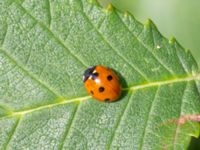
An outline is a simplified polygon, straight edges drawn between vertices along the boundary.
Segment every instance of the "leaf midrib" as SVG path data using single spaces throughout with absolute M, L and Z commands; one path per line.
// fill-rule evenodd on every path
M 47 105 L 43 105 L 38 107 L 32 108 L 26 110 L 22 110 L 14 112 L 12 112 L 6 116 L 0 117 L 0 120 L 10 117 L 20 116 L 23 115 L 27 114 L 44 109 L 50 108 L 61 105 L 75 103 L 79 103 L 83 101 L 88 100 L 92 97 L 90 96 L 81 96 L 83 97 L 79 97 L 71 99 L 61 99 L 59 102 L 53 103 Z M 183 77 L 185 78 L 178 78 L 170 80 L 160 81 L 154 82 L 138 85 L 133 86 L 126 88 L 123 89 L 123 91 L 128 92 L 134 92 L 134 91 L 143 89 L 153 87 L 157 87 L 163 85 L 169 85 L 175 83 L 186 82 L 199 80 L 200 74 L 196 74 L 198 75 Z
M 150 87 L 157 86 L 174 83 L 177 82 L 182 82 L 194 80 L 197 80 L 199 75 L 188 75 L 187 73 L 187 76 L 183 78 L 176 78 L 163 81 L 149 82 L 145 84 L 138 85 L 132 86 L 124 89 L 122 90 L 128 91 L 132 91 Z M 69 103 L 73 103 L 73 102 L 86 100 L 90 98 L 90 96 L 83 96 L 85 97 L 81 97 L 70 99 L 61 98 L 62 100 L 58 102 L 46 105 L 40 106 L 35 108 L 31 108 L 26 110 L 21 110 L 16 112 L 12 112 L 12 113 L 6 116 L 1 117 L 0 119 L 4 118 L 8 116 L 16 116 L 25 114 L 33 112 L 39 110 L 64 104 Z M 58 93 L 48 85 L 38 79 L 23 67 L 20 66 L 6 51 L 1 48 L 3 53 L 5 53 L 11 60 L 12 61 L 24 71 L 26 72 L 28 76 L 29 76 L 40 83 L 43 87 L 47 89 L 52 93 L 59 97 L 61 97 L 59 93 Z M 71 52 L 67 46 L 63 43 L 63 41 L 56 36 L 54 34 L 48 27 L 41 22 L 39 21 L 26 10 L 25 8 L 15 1 L 14 1 L 17 5 L 25 11 L 29 16 L 35 20 L 42 26 L 50 32 L 62 46 L 63 46 L 79 61 L 80 61 L 83 66 L 87 66 L 75 55 Z M 118 17 L 125 26 L 130 33 L 133 34 L 134 38 L 135 36 L 139 42 L 148 50 L 144 43 L 143 43 L 131 32 L 127 26 L 123 21 L 119 15 Z M 99 30 L 97 30 L 83 10 L 84 15 L 88 21 L 96 30 L 98 34 L 102 35 Z M 109 44 L 111 43 L 107 43 L 119 56 L 123 57 L 122 55 L 118 53 L 116 49 Z M 105 38 L 102 36 L 103 40 L 106 42 L 107 42 Z M 131 66 L 133 65 L 131 64 L 130 64 Z M 168 69 L 167 69 L 168 71 L 170 70 Z

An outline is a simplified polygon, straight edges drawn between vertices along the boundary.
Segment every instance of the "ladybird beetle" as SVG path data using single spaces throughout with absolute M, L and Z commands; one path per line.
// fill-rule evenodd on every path
M 112 69 L 102 66 L 95 66 L 91 67 L 86 70 L 85 70 L 83 78 L 84 84 L 84 86 L 89 94 L 90 95 L 94 98 L 100 101 L 107 101 L 111 102 L 116 100 L 120 97 L 121 93 L 121 86 L 119 82 L 118 76 L 116 74 Z

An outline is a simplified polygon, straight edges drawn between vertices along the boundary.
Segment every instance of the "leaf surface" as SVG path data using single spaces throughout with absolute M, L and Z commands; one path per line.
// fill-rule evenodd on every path
M 190 52 L 184 49 L 173 39 L 169 41 L 162 36 L 149 19 L 144 26 L 127 13 L 122 13 L 110 6 L 106 9 L 101 8 L 96 1 L 80 0 L 7 0 L 1 0 L 0 5 L 0 127 L 0 149 L 93 149 L 153 149 L 180 149 L 187 148 L 192 135 L 196 137 L 200 134 L 198 124 L 191 122 L 181 125 L 174 123 L 167 123 L 173 119 L 177 119 L 181 116 L 200 113 L 200 96 L 199 69 Z M 83 87 L 82 73 L 87 68 L 98 64 L 108 66 L 115 69 L 122 76 L 123 96 L 119 101 L 112 103 L 101 103 L 88 96 Z

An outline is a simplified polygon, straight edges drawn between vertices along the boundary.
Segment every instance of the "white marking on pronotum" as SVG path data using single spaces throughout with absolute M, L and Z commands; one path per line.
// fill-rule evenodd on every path
M 90 75 L 88 79 L 92 80 L 90 79 L 92 79 L 92 75 Z
M 93 72 L 93 74 L 97 72 L 95 69 Z

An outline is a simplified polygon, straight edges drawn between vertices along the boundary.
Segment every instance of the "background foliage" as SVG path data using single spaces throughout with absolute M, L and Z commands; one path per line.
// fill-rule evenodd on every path
M 151 18 L 154 22 L 162 34 L 169 38 L 174 35 L 178 41 L 183 45 L 183 47 L 187 48 L 191 50 L 199 65 L 200 63 L 200 29 L 199 31 L 200 23 L 200 8 L 199 10 L 200 5 L 200 1 L 198 0 L 169 0 L 165 1 L 161 0 L 150 0 L 152 1 L 144 0 L 100 0 L 102 4 L 106 5 L 109 1 L 113 3 L 116 7 L 122 10 L 127 10 L 131 12 L 136 18 L 142 22 L 144 22 L 147 18 Z

